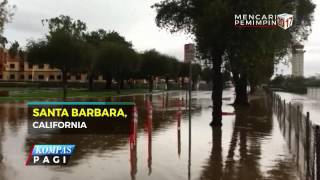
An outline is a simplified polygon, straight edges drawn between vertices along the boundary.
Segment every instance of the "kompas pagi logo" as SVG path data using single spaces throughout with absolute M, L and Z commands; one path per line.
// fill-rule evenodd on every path
M 282 14 L 236 14 L 234 15 L 235 23 L 234 21 L 236 27 L 253 28 L 271 28 L 278 27 L 278 26 L 285 30 L 292 26 L 293 24 L 293 15 L 291 14 L 284 13 Z

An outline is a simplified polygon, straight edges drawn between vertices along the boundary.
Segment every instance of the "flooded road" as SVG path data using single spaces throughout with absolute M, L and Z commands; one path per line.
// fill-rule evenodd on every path
M 211 92 L 194 92 L 192 100 L 192 133 L 191 160 L 188 155 L 188 113 L 186 109 L 186 92 L 159 93 L 150 97 L 146 96 L 124 97 L 112 100 L 131 101 L 136 102 L 138 114 L 137 135 L 134 140 L 124 135 L 27 135 L 27 108 L 25 103 L 0 103 L 0 180 L 18 180 L 23 179 L 44 180 L 74 179 L 81 180 L 109 179 L 113 180 L 132 179 L 143 180 L 152 179 L 213 179 L 238 179 L 242 180 L 265 179 L 293 180 L 299 177 L 294 160 L 280 131 L 279 124 L 272 110 L 270 102 L 263 96 L 256 96 L 251 99 L 251 106 L 247 109 L 235 109 L 229 105 L 233 100 L 233 91 L 226 91 L 223 112 L 235 112 L 236 115 L 223 116 L 223 128 L 212 128 L 208 125 L 211 119 Z M 30 149 L 33 144 L 76 144 L 75 154 L 71 158 L 68 166 L 55 167 L 31 166 L 24 166 Z M 187 163 L 191 162 L 189 169 Z

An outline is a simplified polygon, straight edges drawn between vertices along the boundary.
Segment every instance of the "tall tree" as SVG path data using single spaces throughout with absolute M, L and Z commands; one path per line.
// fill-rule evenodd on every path
M 216 0 L 212 1 L 212 0 L 165 0 L 157 3 L 152 7 L 156 8 L 157 12 L 156 22 L 159 27 L 164 28 L 168 28 L 171 32 L 184 31 L 195 35 L 198 49 L 202 56 L 206 57 L 211 60 L 212 64 L 213 86 L 212 92 L 213 108 L 211 125 L 216 126 L 222 126 L 222 112 L 222 101 L 223 79 L 221 71 L 224 53 L 229 42 L 230 32 L 233 28 L 233 15 L 229 9 L 232 5 L 230 1 Z
M 63 98 L 66 99 L 67 87 L 67 77 L 68 73 L 75 71 L 79 71 L 83 62 L 83 55 L 84 45 L 83 38 L 86 28 L 86 24 L 79 20 L 74 20 L 68 16 L 61 16 L 54 18 L 42 20 L 43 23 L 47 23 L 49 28 L 49 32 L 44 40 L 36 41 L 30 41 L 27 46 L 28 52 L 27 58 L 31 63 L 44 64 L 48 64 L 52 67 L 60 69 L 62 73 L 63 91 Z
M 8 4 L 8 0 L 2 0 L 0 3 L 0 34 L 2 34 L 4 29 L 4 25 L 9 22 L 10 22 L 14 14 L 14 10 L 16 7 L 14 4 L 13 6 Z
M 11 45 L 8 52 L 9 52 L 9 55 L 13 58 L 17 56 L 19 52 L 19 46 L 20 46 L 18 42 L 16 41 L 14 41 Z
M 153 90 L 154 78 L 159 76 L 163 76 L 165 75 L 167 63 L 166 62 L 167 56 L 165 56 L 156 51 L 157 50 L 152 49 L 152 50 L 145 51 L 142 55 L 142 59 L 141 68 L 143 71 L 141 71 L 142 77 L 146 78 L 148 80 L 149 88 L 149 92 L 152 92 Z
M 272 59 L 281 59 L 287 52 L 290 40 L 298 39 L 302 39 L 308 34 L 314 6 L 310 0 L 264 0 L 256 1 L 252 0 L 246 1 L 222 0 L 164 0 L 152 6 L 157 10 L 156 22 L 159 27 L 168 29 L 172 32 L 181 31 L 185 31 L 194 35 L 196 39 L 198 49 L 203 57 L 206 57 L 211 60 L 213 66 L 212 70 L 213 88 L 212 96 L 213 102 L 213 117 L 211 125 L 221 125 L 222 87 L 223 83 L 221 69 L 224 60 L 232 59 L 231 65 L 234 69 L 233 76 L 241 80 L 236 84 L 236 92 L 240 95 L 244 95 L 243 101 L 247 102 L 246 91 L 246 85 L 248 78 L 249 67 L 254 67 L 259 68 L 259 66 L 248 66 L 250 63 L 255 64 L 255 59 L 263 54 Z M 284 12 L 295 14 L 298 20 L 290 30 L 289 33 L 279 29 L 270 31 L 258 29 L 254 30 L 248 30 L 238 29 L 234 27 L 234 14 L 278 14 Z M 259 53 L 252 55 L 252 50 L 257 50 Z
M 118 84 L 117 89 L 118 94 L 120 94 L 121 83 L 123 83 L 123 80 L 129 75 L 134 73 L 138 70 L 139 66 L 139 58 L 135 51 L 127 46 L 123 44 L 115 42 L 110 42 L 106 41 L 108 42 L 103 43 L 99 49 L 98 61 L 97 61 L 96 65 L 100 72 L 106 76 L 110 76 L 111 75 L 116 79 Z

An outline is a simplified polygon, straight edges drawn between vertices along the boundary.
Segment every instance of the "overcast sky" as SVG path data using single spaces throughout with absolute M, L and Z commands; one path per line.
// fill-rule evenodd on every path
M 10 0 L 10 4 L 15 4 L 17 7 L 16 13 L 12 22 L 6 25 L 4 35 L 10 42 L 17 40 L 20 44 L 24 45 L 28 39 L 37 39 L 43 36 L 47 32 L 46 28 L 42 26 L 41 19 L 55 17 L 62 14 L 70 16 L 75 19 L 79 19 L 86 22 L 89 30 L 94 30 L 101 28 L 108 30 L 115 30 L 132 42 L 136 50 L 141 51 L 154 48 L 161 52 L 175 56 L 182 60 L 183 58 L 183 47 L 185 43 L 192 42 L 191 38 L 184 34 L 171 34 L 167 31 L 156 27 L 154 18 L 156 14 L 155 10 L 149 7 L 160 0 Z M 313 27 L 313 31 L 305 45 L 305 75 L 309 76 L 320 72 L 320 6 L 320 0 L 313 0 L 318 5 L 315 11 Z M 278 72 L 291 73 L 290 68 L 282 65 Z
M 47 29 L 41 25 L 41 19 L 49 18 L 58 16 L 62 14 L 70 16 L 75 19 L 79 19 L 87 23 L 88 30 L 95 30 L 101 28 L 108 30 L 115 30 L 132 42 L 136 50 L 141 51 L 154 48 L 163 53 L 166 53 L 177 57 L 182 60 L 184 44 L 187 43 L 192 42 L 190 37 L 184 34 L 170 34 L 167 30 L 159 29 L 155 24 L 155 10 L 149 7 L 160 0 L 9 0 L 10 4 L 15 4 L 17 7 L 16 13 L 12 22 L 6 25 L 4 35 L 10 41 L 18 40 L 20 44 L 24 45 L 27 39 L 37 39 L 43 36 Z

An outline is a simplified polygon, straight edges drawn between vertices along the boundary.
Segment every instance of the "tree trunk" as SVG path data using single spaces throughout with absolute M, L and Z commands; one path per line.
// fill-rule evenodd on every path
M 222 103 L 223 83 L 223 79 L 221 71 L 222 60 L 221 53 L 220 55 L 219 53 L 212 56 L 213 60 L 213 75 L 212 80 L 213 80 L 212 99 L 213 103 L 212 120 L 210 124 L 212 126 L 222 126 Z
M 121 81 L 120 77 L 117 81 L 117 94 L 120 94 L 121 86 Z
M 92 91 L 93 89 L 93 75 L 90 73 L 89 73 L 88 77 L 88 81 L 89 85 L 88 83 L 89 89 L 89 91 Z
M 65 102 L 67 95 L 67 72 L 66 71 L 62 71 L 62 76 L 63 90 L 63 99 Z
M 153 77 L 151 76 L 149 76 L 149 81 L 148 79 L 149 83 L 149 92 L 152 92 L 153 90 Z
M 254 80 L 249 80 L 250 88 L 250 94 L 254 94 L 256 90 L 256 82 L 255 84 Z
M 106 83 L 106 87 L 105 85 L 106 89 L 111 89 L 112 87 L 112 76 L 110 75 L 105 75 Z
M 183 76 L 181 79 L 181 85 L 182 89 L 185 89 L 185 78 Z
M 169 86 L 169 78 L 167 76 L 165 80 L 166 82 L 166 90 L 168 90 Z
M 122 77 L 120 80 L 120 89 L 124 89 L 124 79 Z
M 236 96 L 234 104 L 236 106 L 245 106 L 249 105 L 247 91 L 247 73 L 241 73 L 239 78 L 239 74 L 234 74 L 235 88 Z

